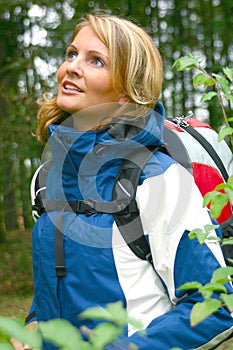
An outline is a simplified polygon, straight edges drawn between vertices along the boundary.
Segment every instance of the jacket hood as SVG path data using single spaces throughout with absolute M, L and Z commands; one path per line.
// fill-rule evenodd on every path
M 145 115 L 134 120 L 130 121 L 121 117 L 114 121 L 108 131 L 109 134 L 115 139 L 119 141 L 133 140 L 145 146 L 154 146 L 163 143 L 163 134 L 164 118 L 165 114 L 163 106 L 159 101 L 156 105 L 153 111 L 149 110 L 145 114 Z

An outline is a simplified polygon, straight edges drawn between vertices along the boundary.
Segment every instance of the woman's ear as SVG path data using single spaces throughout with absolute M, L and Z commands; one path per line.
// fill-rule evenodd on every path
M 123 105 L 130 100 L 128 98 L 125 94 L 125 96 L 121 96 L 118 102 L 120 105 Z

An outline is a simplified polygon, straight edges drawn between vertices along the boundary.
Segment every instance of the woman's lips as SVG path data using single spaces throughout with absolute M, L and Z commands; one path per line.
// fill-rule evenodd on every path
M 71 94 L 76 93 L 74 94 L 79 93 L 77 94 L 82 93 L 83 93 L 83 90 L 77 85 L 72 82 L 66 81 L 65 81 L 62 86 L 62 92 L 66 94 Z

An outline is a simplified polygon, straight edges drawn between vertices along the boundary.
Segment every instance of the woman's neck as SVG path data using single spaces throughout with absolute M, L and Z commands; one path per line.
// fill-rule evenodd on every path
M 114 116 L 119 105 L 115 103 L 110 103 L 112 104 L 107 103 L 109 104 L 96 105 L 98 106 L 93 106 L 84 110 L 77 112 L 72 115 L 73 121 L 73 127 L 77 129 L 78 131 L 83 132 L 89 131 L 92 130 L 97 130 L 103 127 L 111 121 Z

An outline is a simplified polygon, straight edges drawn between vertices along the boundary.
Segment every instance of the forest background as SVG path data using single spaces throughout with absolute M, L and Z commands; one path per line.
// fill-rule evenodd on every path
M 206 121 L 218 131 L 223 124 L 222 112 L 215 99 L 201 104 L 200 100 L 204 89 L 194 87 L 192 82 L 195 70 L 187 70 L 180 72 L 172 67 L 176 59 L 189 53 L 193 55 L 200 54 L 203 58 L 203 64 L 208 72 L 218 73 L 225 67 L 233 68 L 233 0 L 154 0 L 137 2 L 133 0 L 121 0 L 89 1 L 77 0 L 55 1 L 0 0 L 0 165 L 0 307 L 2 299 L 9 309 L 11 304 L 6 304 L 5 296 L 12 294 L 25 296 L 32 293 L 32 286 L 30 248 L 30 232 L 33 224 L 30 199 L 30 182 L 33 173 L 40 163 L 42 148 L 34 136 L 36 129 L 36 119 L 38 108 L 36 101 L 45 92 L 56 93 L 56 72 L 65 55 L 65 51 L 75 24 L 79 18 L 86 13 L 99 10 L 129 18 L 144 27 L 152 37 L 160 51 L 164 62 L 164 84 L 161 98 L 169 118 L 185 114 L 192 109 L 196 118 Z M 226 105 L 226 110 L 230 110 L 230 106 Z

